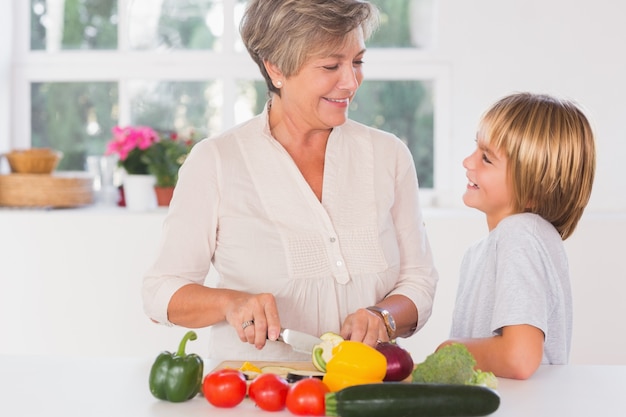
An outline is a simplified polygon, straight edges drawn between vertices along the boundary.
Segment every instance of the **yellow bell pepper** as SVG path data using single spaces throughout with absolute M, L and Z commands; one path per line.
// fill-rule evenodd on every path
M 328 361 L 326 368 L 326 373 L 323 378 L 323 382 L 326 384 L 330 391 L 334 392 L 349 386 L 370 383 L 382 382 L 386 374 L 387 368 L 387 361 L 384 355 L 372 347 L 360 342 L 352 341 L 343 341 L 333 348 L 333 357 Z

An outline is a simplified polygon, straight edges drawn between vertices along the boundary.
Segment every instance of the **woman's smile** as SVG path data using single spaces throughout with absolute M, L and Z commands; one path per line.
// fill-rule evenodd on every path
M 323 99 L 328 101 L 328 102 L 341 105 L 343 107 L 344 107 L 348 106 L 350 102 L 350 98 L 338 99 L 323 97 Z

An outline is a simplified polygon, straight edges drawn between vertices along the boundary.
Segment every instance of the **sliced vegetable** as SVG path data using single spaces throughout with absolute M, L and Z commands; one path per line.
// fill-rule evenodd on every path
M 343 337 L 335 333 L 327 332 L 319 336 L 322 342 L 314 347 L 312 354 L 312 361 L 315 368 L 322 372 L 326 372 L 326 364 L 332 357 L 333 353 L 332 353 L 335 346 L 344 341 Z
M 290 367 L 273 365 L 268 365 L 270 366 L 265 366 L 261 367 L 261 373 L 266 374 L 264 373 L 269 373 L 278 375 L 284 378 L 286 378 L 287 374 L 291 372 L 295 371 L 295 369 Z
M 262 373 L 262 370 L 258 367 L 250 362 L 246 361 L 242 365 L 239 369 L 244 375 L 246 379 L 246 380 L 250 381 L 253 380 Z
M 323 379 L 324 373 L 319 371 L 301 370 L 295 370 L 288 373 L 286 378 L 289 383 L 293 383 L 302 379 L 309 378 L 314 378 Z
M 388 417 L 392 416 L 415 417 L 464 416 L 483 416 L 492 413 L 498 409 L 500 402 L 500 397 L 494 390 L 481 386 L 432 384 L 410 384 L 398 382 L 389 382 L 378 384 L 370 384 L 351 386 L 334 393 L 326 394 L 326 416 L 355 417 Z
M 257 378 L 257 377 L 262 374 L 260 372 L 250 371 L 241 371 L 244 375 L 244 376 L 247 381 L 251 381 Z
M 175 354 L 165 351 L 158 355 L 151 368 L 149 379 L 149 386 L 151 394 L 156 398 L 173 402 L 181 402 L 192 398 L 198 394 L 202 383 L 203 367 L 203 361 L 197 354 L 185 354 L 186 344 L 188 340 L 196 340 L 197 336 L 194 331 L 188 331 L 183 337 Z
M 383 342 L 376 345 L 376 349 L 386 357 L 387 361 L 387 371 L 383 381 L 401 381 L 410 376 L 414 368 L 414 362 L 409 352 L 393 342 Z
M 352 385 L 381 382 L 386 375 L 387 367 L 387 362 L 385 356 L 374 348 L 361 342 L 353 341 L 343 341 L 333 349 L 333 355 L 331 359 L 327 364 L 327 371 L 323 378 L 324 382 L 331 391 L 336 391 Z
M 243 372 L 249 371 L 259 373 L 263 372 L 262 371 L 260 368 L 250 362 L 247 361 L 242 364 L 242 366 L 238 369 Z

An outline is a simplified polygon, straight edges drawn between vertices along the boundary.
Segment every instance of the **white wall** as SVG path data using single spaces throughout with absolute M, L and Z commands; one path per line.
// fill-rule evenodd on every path
M 483 111 L 494 101 L 503 95 L 522 90 L 551 93 L 577 100 L 585 108 L 596 130 L 598 158 L 597 178 L 590 206 L 599 210 L 626 211 L 626 187 L 623 180 L 623 159 L 626 154 L 626 138 L 624 120 L 626 113 L 626 56 L 624 42 L 626 38 L 626 2 L 610 0 L 439 0 L 439 34 L 437 54 L 441 61 L 449 64 L 451 68 L 452 107 L 451 112 L 452 158 L 456 165 L 454 192 L 449 195 L 449 203 L 454 203 L 464 187 L 465 179 L 460 163 L 474 145 L 473 140 L 478 119 Z

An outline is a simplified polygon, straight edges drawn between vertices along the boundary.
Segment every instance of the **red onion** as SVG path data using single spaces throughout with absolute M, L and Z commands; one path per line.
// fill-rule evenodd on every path
M 396 344 L 388 342 L 383 342 L 376 345 L 376 349 L 386 357 L 387 361 L 387 372 L 384 381 L 401 381 L 407 378 L 412 372 L 414 368 L 414 362 L 409 352 Z

